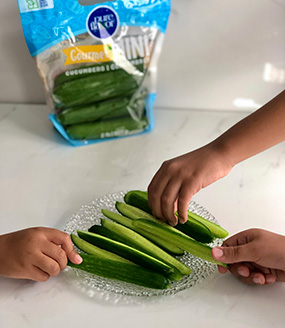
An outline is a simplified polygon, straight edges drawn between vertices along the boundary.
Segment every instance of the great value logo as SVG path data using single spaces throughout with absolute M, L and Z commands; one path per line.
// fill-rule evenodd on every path
M 87 29 L 88 33 L 94 38 L 99 39 L 105 39 L 113 36 L 116 32 L 119 26 L 119 18 L 117 13 L 111 7 L 105 6 L 100 6 L 91 11 L 87 18 L 87 23 L 86 21 Z

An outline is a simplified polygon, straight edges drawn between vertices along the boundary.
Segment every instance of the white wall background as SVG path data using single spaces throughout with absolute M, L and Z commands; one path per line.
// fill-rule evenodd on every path
M 177 107 L 203 109 L 230 109 L 234 110 L 238 108 L 255 109 L 266 102 L 282 90 L 285 85 L 285 0 L 172 0 L 172 13 L 166 36 L 162 55 L 159 64 L 158 89 L 157 107 Z M 45 103 L 41 82 L 34 63 L 29 54 L 23 35 L 17 0 L 0 0 L 0 102 L 33 103 Z

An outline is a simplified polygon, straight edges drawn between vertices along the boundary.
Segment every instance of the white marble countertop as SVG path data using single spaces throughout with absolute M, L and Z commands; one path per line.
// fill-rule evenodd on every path
M 153 132 L 139 136 L 106 142 L 79 148 L 70 147 L 55 131 L 47 118 L 48 112 L 46 106 L 2 104 L 0 108 L 0 234 L 32 226 L 47 226 L 63 229 L 70 216 L 83 205 L 98 197 L 121 190 L 145 189 L 156 170 L 164 160 L 194 149 L 210 141 L 247 114 L 243 112 L 205 111 L 155 108 L 156 127 Z M 228 274 L 223 276 L 216 272 L 201 284 L 172 296 L 155 298 L 121 298 L 114 294 L 105 295 L 99 292 L 89 296 L 76 288 L 76 282 L 68 277 L 66 271 L 44 283 L 40 283 L 0 278 L 0 328 L 18 328 L 32 327 L 39 328 L 75 327 L 80 326 L 136 328 L 166 327 L 249 327 L 253 328 L 284 327 L 285 317 L 285 284 L 279 283 L 263 287 L 247 287 Z M 210 211 L 231 234 L 250 227 L 260 227 L 285 234 L 285 144 L 283 143 L 238 165 L 227 177 L 201 191 L 193 199 Z

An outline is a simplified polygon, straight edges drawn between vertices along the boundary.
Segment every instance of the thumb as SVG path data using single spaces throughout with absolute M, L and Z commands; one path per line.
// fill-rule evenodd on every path
M 61 241 L 60 243 L 63 250 L 65 251 L 66 255 L 71 262 L 75 264 L 80 264 L 83 260 L 81 256 L 77 253 L 73 247 L 73 244 L 71 239 L 69 235 L 64 233 L 65 234 L 61 236 Z
M 214 259 L 224 263 L 230 264 L 234 263 L 245 262 L 250 262 L 254 261 L 256 256 L 254 256 L 254 255 L 249 244 L 245 244 L 243 245 L 238 246 L 220 247 L 216 247 L 212 249 L 212 256 Z
M 73 249 L 73 246 L 72 249 L 68 251 L 66 251 L 67 256 L 70 261 L 75 264 L 80 264 L 83 260 L 81 256 Z
M 80 264 L 83 260 L 81 256 L 74 250 L 73 245 L 71 241 L 71 239 L 66 239 L 66 240 L 61 246 L 64 250 L 65 251 L 68 258 L 72 263 L 76 264 Z
M 49 229 L 47 232 L 49 239 L 57 245 L 61 245 L 61 248 L 65 251 L 66 255 L 71 262 L 75 264 L 80 264 L 83 260 L 79 254 L 74 250 L 72 241 L 69 235 L 66 233 L 59 230 L 53 229 Z

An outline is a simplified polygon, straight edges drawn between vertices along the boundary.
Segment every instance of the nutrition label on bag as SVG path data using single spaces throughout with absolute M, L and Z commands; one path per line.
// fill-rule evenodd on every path
M 19 0 L 19 4 L 20 12 L 23 13 L 33 11 L 46 9 L 50 9 L 54 8 L 54 4 L 53 0 Z

